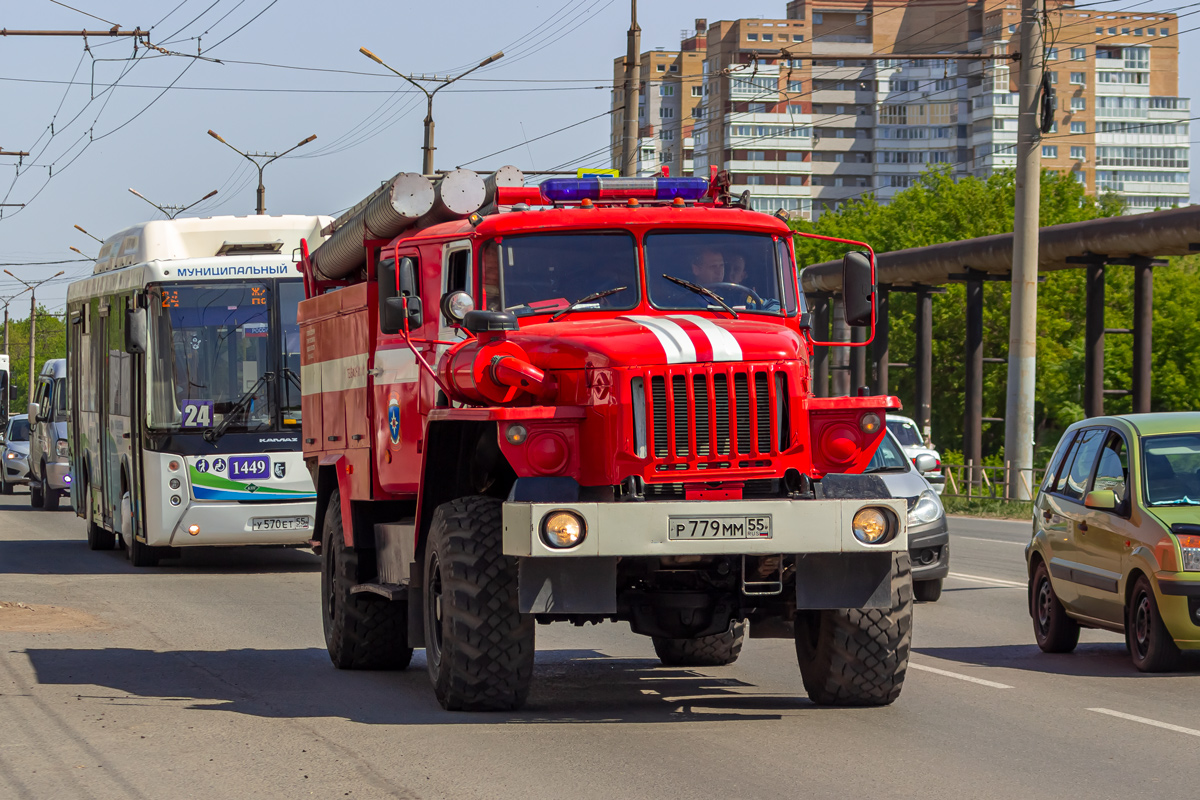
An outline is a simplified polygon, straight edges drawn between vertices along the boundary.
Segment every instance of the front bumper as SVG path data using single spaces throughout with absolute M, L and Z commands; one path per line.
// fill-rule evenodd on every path
M 1179 647 L 1184 650 L 1200 650 L 1200 578 L 1194 573 L 1160 573 L 1155 576 L 1159 591 L 1158 603 L 1161 616 L 1168 631 Z
M 70 489 L 71 473 L 69 461 L 57 462 L 46 464 L 45 486 L 42 486 L 43 490 L 53 490 L 61 492 L 65 492 Z
M 912 580 L 933 580 L 945 578 L 949 571 L 949 534 L 945 515 L 928 525 L 909 527 L 908 545 L 912 566 Z
M 841 499 L 810 500 L 756 499 L 729 501 L 660 501 L 592 503 L 582 502 L 553 503 L 508 501 L 503 504 L 504 554 L 512 556 L 558 558 L 705 555 L 903 552 L 908 544 L 905 500 Z M 668 532 L 670 516 L 703 518 L 724 515 L 768 515 L 772 517 L 772 538 L 729 539 L 669 539 Z M 571 549 L 552 549 L 540 537 L 541 522 L 551 511 L 570 510 L 583 517 L 587 527 L 584 540 Z M 850 527 L 854 515 L 859 509 L 870 506 L 890 508 L 899 530 L 887 544 L 865 545 L 855 538 Z
M 23 485 L 28 484 L 30 476 L 27 456 L 22 458 L 11 459 L 5 458 L 2 467 L 4 471 L 4 481 L 9 484 L 16 485 Z
M 148 545 L 156 546 L 304 545 L 314 538 L 315 502 L 309 501 L 292 503 L 191 503 L 184 510 L 174 527 L 168 530 L 159 529 L 156 536 L 153 526 L 147 526 Z M 289 530 L 252 530 L 252 519 L 308 517 L 309 527 Z M 193 525 L 198 526 L 199 532 L 193 536 L 188 530 Z

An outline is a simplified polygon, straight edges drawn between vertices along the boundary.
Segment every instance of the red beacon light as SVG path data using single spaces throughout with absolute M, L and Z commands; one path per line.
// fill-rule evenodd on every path
M 586 200 L 603 201 L 671 201 L 677 198 L 694 201 L 707 195 L 709 185 L 706 179 L 693 177 L 673 178 L 616 178 L 605 176 L 589 176 L 581 178 L 550 179 L 541 184 L 542 197 L 551 202 L 572 203 Z

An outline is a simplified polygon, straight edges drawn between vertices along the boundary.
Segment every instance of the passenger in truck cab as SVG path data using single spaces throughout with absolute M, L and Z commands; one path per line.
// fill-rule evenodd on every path
M 723 282 L 725 280 L 726 262 L 724 257 L 718 249 L 708 247 L 697 250 L 691 261 L 691 271 L 695 282 L 701 285 L 705 285 Z

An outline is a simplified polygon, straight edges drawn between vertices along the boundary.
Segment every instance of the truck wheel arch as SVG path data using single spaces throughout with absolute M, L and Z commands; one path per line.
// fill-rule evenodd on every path
M 317 467 L 316 482 L 317 500 L 314 528 L 318 536 L 323 529 L 324 517 L 328 507 L 328 502 L 335 488 L 339 490 L 340 507 L 339 511 L 342 519 L 345 543 L 349 547 L 354 547 L 354 529 L 351 508 L 350 493 L 351 489 L 347 468 L 347 458 L 339 455 L 336 459 L 322 460 Z

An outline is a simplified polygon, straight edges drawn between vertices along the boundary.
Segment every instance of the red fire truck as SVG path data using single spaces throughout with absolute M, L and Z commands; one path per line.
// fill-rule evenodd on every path
M 802 682 L 811 700 L 828 705 L 885 705 L 897 699 L 905 676 L 911 633 L 912 598 L 904 500 L 892 499 L 877 476 L 861 474 L 883 435 L 885 412 L 900 407 L 894 396 L 814 397 L 810 389 L 809 359 L 815 344 L 798 284 L 792 232 L 781 218 L 743 208 L 715 178 L 555 178 L 531 188 L 511 166 L 486 178 L 458 170 L 434 180 L 402 173 L 325 229 L 326 243 L 302 258 L 307 298 L 301 305 L 304 452 L 318 491 L 315 550 L 322 556 L 322 614 L 332 663 L 343 669 L 404 669 L 416 647 L 423 647 L 437 698 L 445 709 L 499 710 L 520 708 L 531 686 L 536 624 L 622 621 L 647 636 L 665 665 L 719 666 L 735 661 L 746 637 L 794 638 Z M 874 325 L 874 256 L 866 245 L 850 241 L 843 274 L 846 320 L 857 327 Z

